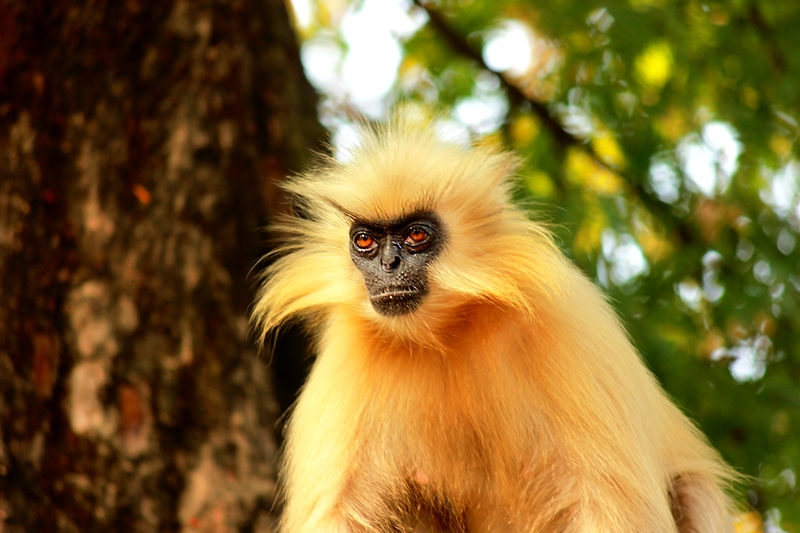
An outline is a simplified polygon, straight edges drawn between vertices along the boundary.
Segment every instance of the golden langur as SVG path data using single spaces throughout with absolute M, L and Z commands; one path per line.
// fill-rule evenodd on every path
M 409 120 L 397 119 L 366 132 L 350 163 L 327 159 L 316 170 L 290 180 L 287 186 L 304 214 L 280 226 L 291 235 L 279 258 L 267 270 L 253 317 L 263 336 L 292 317 L 302 316 L 315 334 L 317 360 L 289 420 L 284 454 L 282 532 L 289 533 L 445 531 L 472 533 L 719 533 L 733 531 L 725 485 L 735 477 L 690 421 L 669 400 L 641 361 L 616 315 L 599 290 L 560 253 L 548 231 L 510 203 L 510 180 L 517 164 L 513 155 L 483 146 L 467 150 L 440 140 L 433 132 Z

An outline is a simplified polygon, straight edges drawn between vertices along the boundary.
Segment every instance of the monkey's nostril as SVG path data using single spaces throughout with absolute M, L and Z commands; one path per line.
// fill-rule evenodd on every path
M 389 272 L 398 268 L 401 260 L 399 256 L 394 256 L 390 261 L 385 260 L 387 259 L 382 259 L 381 264 L 382 268 L 385 272 Z

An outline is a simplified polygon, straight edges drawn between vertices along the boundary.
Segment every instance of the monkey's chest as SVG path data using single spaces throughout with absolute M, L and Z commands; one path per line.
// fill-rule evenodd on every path
M 368 463 L 361 472 L 384 472 L 380 479 L 365 480 L 370 486 L 382 487 L 387 514 L 396 517 L 397 523 L 392 526 L 396 531 L 464 532 L 476 521 L 475 512 L 492 508 L 497 515 L 504 516 L 503 508 L 511 508 L 511 501 L 503 502 L 497 487 L 509 487 L 508 479 L 522 476 L 522 465 L 512 470 L 495 453 L 504 453 L 497 448 L 491 449 L 490 442 L 472 417 L 464 416 L 456 410 L 441 412 L 429 408 L 427 412 L 419 413 L 415 420 L 393 425 L 387 421 L 384 434 L 375 436 L 375 440 L 368 445 Z
M 373 406 L 377 411 L 371 415 L 378 421 L 366 437 L 370 440 L 365 442 L 368 460 L 377 468 L 388 463 L 397 465 L 391 476 L 393 484 L 402 479 L 408 491 L 424 507 L 432 501 L 446 502 L 449 507 L 460 501 L 472 500 L 499 476 L 507 476 L 511 470 L 521 471 L 523 459 L 515 457 L 522 446 L 514 442 L 520 437 L 504 422 L 500 413 L 486 405 L 476 406 L 473 399 L 464 398 L 464 392 L 455 387 L 436 391 L 431 387 L 426 393 L 403 397 L 404 391 L 398 389 L 396 398 L 382 406 Z

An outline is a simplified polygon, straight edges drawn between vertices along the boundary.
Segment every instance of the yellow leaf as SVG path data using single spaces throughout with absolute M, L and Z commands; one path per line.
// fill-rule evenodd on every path
M 540 123 L 536 119 L 529 115 L 521 115 L 512 122 L 510 126 L 509 133 L 512 144 L 516 147 L 521 147 L 530 144 L 538 135 L 541 128 Z
M 742 513 L 734 519 L 734 525 L 736 533 L 763 533 L 763 524 L 759 515 L 755 512 L 749 512 L 745 513 Z
M 742 88 L 740 95 L 740 99 L 745 105 L 751 109 L 757 109 L 760 102 L 760 98 L 759 94 L 757 90 L 748 86 Z
M 569 34 L 568 38 L 568 42 L 577 50 L 581 52 L 590 52 L 593 48 L 593 44 L 590 36 L 584 31 L 576 31 Z
M 596 204 L 596 202 L 592 202 L 587 208 L 587 213 L 576 234 L 573 244 L 573 248 L 577 252 L 588 254 L 600 250 L 602 233 L 608 224 L 607 219 L 603 212 Z
M 591 142 L 598 156 L 606 163 L 617 168 L 625 168 L 627 163 L 620 147 L 616 140 L 610 132 L 605 131 L 592 138 Z
M 664 0 L 629 0 L 629 3 L 634 10 L 639 11 L 646 11 L 652 8 L 661 8 L 664 4 Z
M 643 252 L 648 259 L 653 262 L 658 262 L 670 256 L 673 252 L 673 247 L 670 241 L 659 234 L 651 228 L 643 226 L 637 227 L 635 231 L 635 236 L 637 241 L 641 247 Z
M 680 139 L 689 132 L 690 121 L 685 110 L 677 106 L 673 106 L 668 109 L 666 113 L 654 121 L 654 128 L 662 138 L 672 143 L 676 143 Z
M 409 56 L 403 57 L 403 59 L 398 70 L 399 75 L 402 76 L 406 75 L 410 72 L 415 72 L 424 67 L 424 65 L 416 58 Z
M 791 153 L 792 145 L 792 141 L 788 138 L 784 136 L 778 135 L 773 135 L 770 140 L 770 147 L 773 152 L 782 158 L 786 158 Z
M 524 177 L 524 182 L 528 190 L 534 195 L 547 198 L 552 196 L 555 191 L 555 186 L 553 181 L 549 175 L 542 171 L 536 171 Z
M 664 41 L 659 41 L 648 46 L 635 60 L 635 68 L 637 77 L 640 83 L 647 88 L 659 90 L 663 87 L 672 75 L 673 65 L 673 57 L 671 49 L 668 43 Z
M 623 183 L 619 176 L 598 164 L 592 157 L 583 151 L 576 149 L 570 149 L 567 154 L 565 174 L 568 179 L 574 183 L 580 184 L 597 193 L 605 195 L 612 195 L 619 194 L 623 189 Z

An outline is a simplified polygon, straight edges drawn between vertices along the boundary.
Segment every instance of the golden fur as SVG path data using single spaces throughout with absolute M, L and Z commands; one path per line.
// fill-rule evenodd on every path
M 729 500 L 721 488 L 734 476 L 687 418 L 669 401 L 637 354 L 615 314 L 598 289 L 560 254 L 547 230 L 509 203 L 509 177 L 517 166 L 513 155 L 484 147 L 466 150 L 441 141 L 430 131 L 407 120 L 394 120 L 388 125 L 367 132 L 351 163 L 327 160 L 317 169 L 287 184 L 305 214 L 281 226 L 293 235 L 268 271 L 253 316 L 263 335 L 297 314 L 305 318 L 316 335 L 318 358 L 289 421 L 283 478 L 285 501 L 282 532 L 390 531 L 718 533 L 732 531 Z M 436 212 L 445 228 L 446 244 L 429 271 L 430 292 L 417 312 L 394 317 L 380 315 L 370 306 L 363 277 L 349 257 L 350 214 L 369 220 L 389 220 L 420 211 Z

